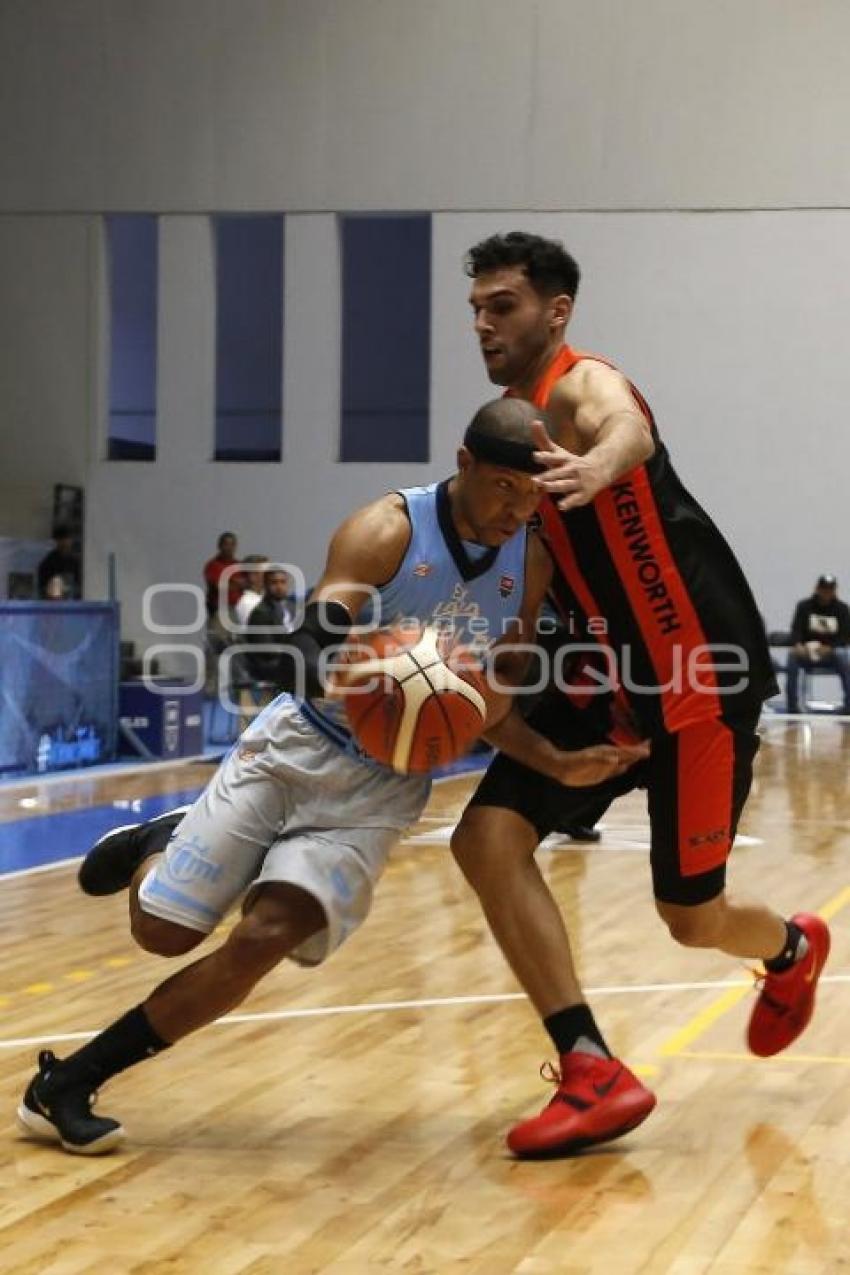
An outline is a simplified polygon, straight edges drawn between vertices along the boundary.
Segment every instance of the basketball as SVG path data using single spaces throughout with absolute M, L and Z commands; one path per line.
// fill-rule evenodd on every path
M 464 754 L 484 729 L 486 714 L 485 683 L 472 650 L 455 642 L 453 635 L 428 627 L 411 626 L 377 631 L 351 639 L 351 652 L 345 656 L 346 715 L 353 735 L 369 756 L 401 773 L 425 773 L 446 764 Z

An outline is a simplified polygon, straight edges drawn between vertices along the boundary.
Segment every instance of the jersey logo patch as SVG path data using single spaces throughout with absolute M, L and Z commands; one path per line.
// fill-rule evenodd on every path
M 428 575 L 432 572 L 433 568 L 432 564 L 424 561 L 417 564 L 413 569 L 413 574 L 418 577 L 424 577 Z
M 502 598 L 507 598 L 513 593 L 516 581 L 514 577 L 506 574 L 500 577 L 499 586 L 499 593 Z

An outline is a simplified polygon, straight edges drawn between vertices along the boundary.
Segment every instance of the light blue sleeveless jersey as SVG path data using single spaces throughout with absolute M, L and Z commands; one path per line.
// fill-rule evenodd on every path
M 505 634 L 515 635 L 525 587 L 526 532 L 525 527 L 497 550 L 460 540 L 452 520 L 446 482 L 401 490 L 411 524 L 411 541 L 394 577 L 379 589 L 375 601 L 359 615 L 357 624 L 385 627 L 410 619 L 450 630 L 463 644 L 484 650 Z M 300 701 L 302 711 L 311 723 L 349 752 L 364 757 L 345 724 L 344 710 L 339 700 Z

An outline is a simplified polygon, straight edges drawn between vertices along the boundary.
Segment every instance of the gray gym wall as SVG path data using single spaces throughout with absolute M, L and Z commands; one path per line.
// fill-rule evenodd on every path
M 844 543 L 850 373 L 845 348 L 850 296 L 850 5 L 838 0 L 241 0 L 0 0 L 0 534 L 42 535 L 49 529 L 50 487 L 55 480 L 86 485 L 88 592 L 103 596 L 107 550 L 118 553 L 126 635 L 142 640 L 140 596 L 145 585 L 165 579 L 196 581 L 220 529 L 236 529 L 244 552 L 260 550 L 297 562 L 315 578 L 330 529 L 351 508 L 392 486 L 430 480 L 451 470 L 457 437 L 473 407 L 491 395 L 471 336 L 461 258 L 467 245 L 492 230 L 522 227 L 563 237 L 585 269 L 571 341 L 618 360 L 650 400 L 681 475 L 726 532 L 748 572 L 770 626 L 781 626 L 821 569 L 835 570 L 850 595 L 850 555 Z M 334 211 L 434 210 L 431 463 L 424 465 L 337 465 L 339 358 L 338 262 Z M 286 211 L 285 436 L 281 465 L 212 463 L 214 388 L 213 256 L 207 212 Z M 98 214 L 105 211 L 161 213 L 157 463 L 105 462 L 103 247 Z

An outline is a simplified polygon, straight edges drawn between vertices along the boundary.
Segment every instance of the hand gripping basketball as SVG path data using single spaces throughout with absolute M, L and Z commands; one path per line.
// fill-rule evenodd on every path
M 363 637 L 351 639 L 340 688 L 344 692 L 346 713 L 354 737 L 369 755 L 400 773 L 425 773 L 444 765 L 465 753 L 484 728 L 487 712 L 484 680 L 475 654 L 468 648 L 454 643 L 453 636 L 431 627 L 404 627 L 372 632 Z

